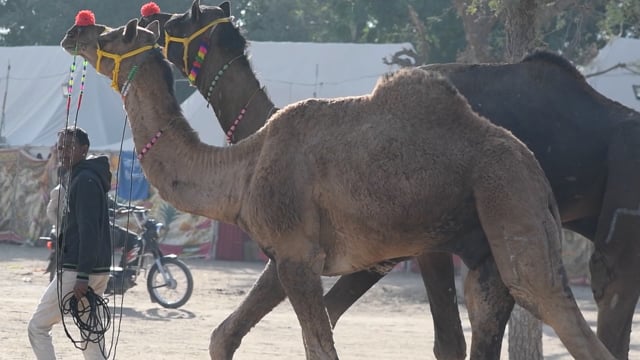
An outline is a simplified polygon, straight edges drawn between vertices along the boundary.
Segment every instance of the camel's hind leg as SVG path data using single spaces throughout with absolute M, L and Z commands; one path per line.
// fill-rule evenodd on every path
M 628 359 L 632 321 L 640 293 L 640 282 L 637 277 L 640 272 L 640 195 L 640 139 L 640 126 L 635 122 L 620 123 L 609 148 L 607 185 L 595 236 L 595 250 L 590 261 L 594 297 L 598 305 L 598 336 L 618 359 Z
M 614 359 L 595 335 L 583 317 L 572 294 L 561 259 L 561 232 L 559 218 L 551 192 L 541 173 L 532 169 L 525 171 L 514 166 L 509 172 L 494 170 L 488 175 L 479 178 L 474 194 L 481 223 L 489 242 L 501 278 L 518 304 L 525 308 L 551 326 L 572 355 L 577 359 L 594 360 Z
M 341 276 L 326 294 L 324 300 L 331 323 L 332 327 L 335 327 L 338 320 L 345 311 L 358 300 L 361 296 L 386 275 L 375 271 L 362 270 L 358 272 Z
M 500 359 L 501 349 L 504 335 L 504 331 L 514 305 L 514 300 L 501 280 L 493 257 L 487 257 L 473 269 L 470 269 L 466 279 L 464 295 L 472 330 L 472 336 L 470 356 L 470 360 L 483 360 Z

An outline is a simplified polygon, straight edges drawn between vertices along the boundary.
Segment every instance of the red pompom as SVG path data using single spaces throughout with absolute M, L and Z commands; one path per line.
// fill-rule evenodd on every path
M 82 10 L 77 13 L 75 20 L 75 25 L 80 26 L 84 26 L 95 25 L 95 16 L 93 12 L 89 10 Z
M 154 2 L 150 2 L 143 5 L 140 10 L 142 17 L 147 17 L 158 13 L 161 11 L 159 6 Z

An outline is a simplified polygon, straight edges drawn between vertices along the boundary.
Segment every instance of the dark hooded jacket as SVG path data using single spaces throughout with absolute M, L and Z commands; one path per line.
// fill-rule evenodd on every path
M 63 218 L 62 241 L 63 250 L 62 261 L 64 269 L 78 271 L 78 279 L 88 279 L 89 274 L 109 273 L 111 262 L 111 246 L 107 196 L 111 183 L 111 175 L 108 158 L 103 156 L 83 160 L 73 167 L 67 191 L 66 190 L 68 204 Z

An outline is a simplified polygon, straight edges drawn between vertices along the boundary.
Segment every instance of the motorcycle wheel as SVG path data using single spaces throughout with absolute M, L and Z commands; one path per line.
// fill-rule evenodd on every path
M 161 259 L 164 270 L 171 278 L 166 282 L 156 263 L 153 264 L 148 273 L 147 282 L 147 288 L 152 301 L 157 303 L 166 308 L 178 308 L 185 304 L 189 299 L 193 290 L 193 277 L 187 265 L 179 259 L 170 257 L 165 257 Z

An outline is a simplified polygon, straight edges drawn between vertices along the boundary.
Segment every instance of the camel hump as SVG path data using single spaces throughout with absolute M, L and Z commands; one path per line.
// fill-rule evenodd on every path
M 542 63 L 546 65 L 550 65 L 557 66 L 562 69 L 570 73 L 577 78 L 583 79 L 583 75 L 565 58 L 555 53 L 543 50 L 538 50 L 522 58 L 524 59 L 520 62 L 524 64 L 531 63 Z
M 443 98 L 450 98 L 460 97 L 459 101 L 463 101 L 458 91 L 449 80 L 437 72 L 427 71 L 416 68 L 406 68 L 387 74 L 379 79 L 371 95 L 374 102 L 405 104 L 408 98 L 414 103 L 431 104 L 436 103 Z

